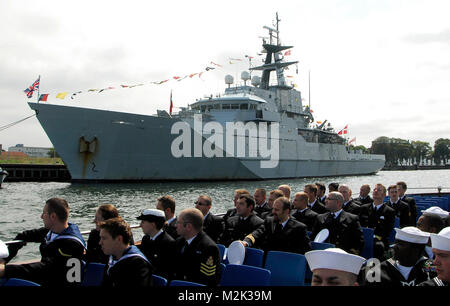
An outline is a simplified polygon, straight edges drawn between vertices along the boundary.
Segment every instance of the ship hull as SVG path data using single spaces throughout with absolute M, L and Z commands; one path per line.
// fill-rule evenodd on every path
M 179 119 L 167 118 L 84 108 L 37 103 L 28 103 L 37 113 L 37 118 L 60 156 L 67 166 L 73 181 L 103 181 L 178 180 L 249 180 L 306 177 L 315 177 L 372 174 L 380 170 L 384 165 L 384 156 L 369 155 L 359 156 L 347 153 L 343 145 L 308 143 L 301 139 L 281 139 L 278 165 L 272 168 L 261 168 L 261 158 L 251 157 L 173 157 L 172 144 L 179 135 L 171 133 L 171 128 Z

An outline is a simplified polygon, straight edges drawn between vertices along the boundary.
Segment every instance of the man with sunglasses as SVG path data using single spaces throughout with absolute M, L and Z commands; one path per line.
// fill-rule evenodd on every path
M 202 212 L 203 216 L 203 230 L 216 244 L 220 236 L 224 230 L 224 226 L 223 219 L 214 215 L 215 214 L 209 213 L 212 206 L 212 200 L 209 196 L 205 195 L 201 195 L 195 203 L 195 207 Z

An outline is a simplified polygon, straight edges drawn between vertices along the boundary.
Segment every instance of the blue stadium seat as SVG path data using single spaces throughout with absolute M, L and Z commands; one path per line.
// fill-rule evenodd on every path
M 202 286 L 206 286 L 206 285 L 198 283 L 186 281 L 178 280 L 172 280 L 169 284 L 169 286 L 188 286 L 193 287 Z
M 374 246 L 374 230 L 375 229 L 362 227 L 361 229 L 362 229 L 364 237 L 364 246 L 363 250 L 360 255 L 366 259 L 373 258 Z
M 394 226 L 394 228 L 391 233 L 389 237 L 388 238 L 388 242 L 390 243 L 394 243 L 395 239 L 395 233 L 396 235 L 395 228 L 400 228 L 400 219 L 397 217 L 395 217 Z
M 156 287 L 163 287 L 167 286 L 168 282 L 166 278 L 156 275 L 153 274 L 152 277 L 153 281 L 153 285 Z
M 268 250 L 264 268 L 271 271 L 271 280 L 270 282 L 271 286 L 304 286 L 305 281 L 306 265 L 306 258 L 304 255 L 295 253 L 276 251 L 269 251 Z
M 222 274 L 220 284 L 220 286 L 269 286 L 270 284 L 271 273 L 269 270 L 257 267 L 251 266 L 243 265 L 227 264 Z
M 225 245 L 221 244 L 217 244 L 218 248 L 219 248 L 220 258 L 220 262 L 225 262 L 224 257 L 225 252 L 226 248 Z
M 246 265 L 258 267 L 263 267 L 264 251 L 260 249 L 252 248 L 247 247 L 246 250 L 245 258 L 243 264 Z
M 22 279 L 14 278 L 10 278 L 2 285 L 8 287 L 19 286 L 40 286 L 40 285 L 34 282 Z
M 81 286 L 100 286 L 103 280 L 105 265 L 106 264 L 96 263 L 88 263 L 86 267 L 86 271 L 85 271 L 83 279 L 81 283 Z
M 323 243 L 311 241 L 311 244 L 312 250 L 324 250 L 328 248 L 335 248 L 335 245 L 330 243 Z

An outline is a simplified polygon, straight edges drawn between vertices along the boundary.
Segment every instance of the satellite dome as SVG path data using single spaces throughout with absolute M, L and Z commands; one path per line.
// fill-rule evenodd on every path
M 253 76 L 251 82 L 252 85 L 255 86 L 259 86 L 261 83 L 261 78 L 258 76 Z
M 233 76 L 231 75 L 226 75 L 225 78 L 225 83 L 229 85 L 233 84 L 234 80 Z
M 250 80 L 250 76 L 249 72 L 245 71 L 244 70 L 241 74 L 241 79 L 244 81 Z

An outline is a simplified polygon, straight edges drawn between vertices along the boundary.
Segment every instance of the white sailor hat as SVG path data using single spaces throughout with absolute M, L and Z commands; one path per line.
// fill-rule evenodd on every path
M 445 251 L 450 251 L 450 227 L 447 227 L 443 229 L 437 234 L 431 234 L 431 236 L 432 248 L 433 248 Z
M 316 250 L 305 253 L 306 258 L 310 268 L 312 272 L 316 269 L 329 269 L 342 271 L 349 272 L 355 274 L 359 274 L 362 265 L 365 261 L 365 258 L 352 254 L 350 254 L 339 248 L 330 248 L 323 250 Z
M 136 218 L 139 220 L 146 220 L 152 222 L 159 220 L 165 220 L 165 215 L 163 211 L 156 209 L 146 209 L 142 211 L 140 216 Z
M 410 227 L 405 227 L 401 229 L 397 228 L 395 228 L 396 233 L 395 238 L 396 240 L 400 240 L 412 243 L 421 244 L 427 244 L 429 240 L 430 234 L 426 232 L 424 232 L 419 229 L 415 227 L 409 226 Z
M 437 215 L 443 218 L 446 218 L 449 214 L 450 213 L 437 206 L 433 206 L 426 209 L 427 210 L 422 210 L 422 213 L 425 215 Z

